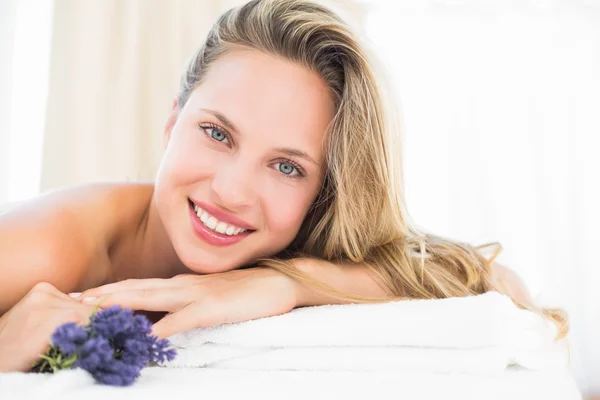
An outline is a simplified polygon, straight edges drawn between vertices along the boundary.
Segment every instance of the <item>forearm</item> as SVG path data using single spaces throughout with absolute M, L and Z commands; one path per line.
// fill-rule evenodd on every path
M 525 306 L 533 306 L 533 300 L 525 283 L 515 271 L 503 265 L 496 263 L 492 263 L 492 277 L 499 291 L 510 296 L 515 300 Z
M 296 264 L 301 271 L 307 274 L 316 280 L 324 283 L 338 290 L 356 295 L 375 298 L 383 298 L 391 296 L 379 278 L 370 268 L 363 264 L 346 263 L 342 264 L 336 264 L 318 260 L 302 259 Z M 297 307 L 330 304 L 349 304 L 354 302 L 352 301 L 338 298 L 311 288 L 305 284 L 299 284 L 297 298 Z

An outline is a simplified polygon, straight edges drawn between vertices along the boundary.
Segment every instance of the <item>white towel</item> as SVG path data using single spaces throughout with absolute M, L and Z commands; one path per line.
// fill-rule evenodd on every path
M 448 374 L 384 371 L 375 373 L 359 371 L 251 371 L 228 369 L 196 368 L 150 368 L 143 369 L 140 377 L 131 387 L 119 388 L 97 384 L 84 370 L 69 370 L 51 374 L 0 373 L 0 400 L 38 399 L 43 400 L 124 400 L 141 399 L 145 400 L 186 399 L 197 399 L 323 400 L 339 399 L 350 400 L 404 398 L 415 400 L 459 399 L 464 400 L 530 400 L 534 399 L 553 400 L 582 400 L 574 380 L 569 374 L 547 371 L 535 371 L 508 369 L 499 376 L 479 376 L 467 374 Z
M 489 292 L 482 295 L 449 299 L 399 301 L 380 304 L 361 304 L 314 306 L 295 309 L 286 314 L 249 321 L 193 330 L 175 335 L 169 338 L 178 350 L 178 357 L 168 365 L 174 367 L 200 367 L 266 370 L 312 370 L 367 371 L 402 370 L 437 372 L 457 372 L 488 375 L 501 373 L 510 365 L 539 370 L 556 369 L 567 370 L 568 365 L 565 341 L 554 343 L 556 328 L 551 322 L 531 312 L 519 309 L 508 297 L 496 292 Z

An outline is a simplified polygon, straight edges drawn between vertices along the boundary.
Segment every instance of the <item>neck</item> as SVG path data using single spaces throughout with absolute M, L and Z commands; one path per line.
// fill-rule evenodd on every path
M 176 275 L 190 272 L 180 260 L 175 251 L 158 213 L 153 193 L 148 202 L 135 236 L 133 245 L 137 250 L 133 252 L 136 256 L 132 270 L 133 278 L 143 279 L 148 278 L 170 278 Z

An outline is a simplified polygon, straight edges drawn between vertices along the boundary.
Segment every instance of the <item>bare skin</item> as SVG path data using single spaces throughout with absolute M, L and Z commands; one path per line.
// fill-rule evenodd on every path
M 157 214 L 150 208 L 153 184 L 100 184 L 68 189 L 50 193 L 0 217 L 0 254 L 0 265 L 19 265 L 20 269 L 4 268 L 2 289 L 3 295 L 0 299 L 0 312 L 5 313 L 38 282 L 42 281 L 50 283 L 63 293 L 78 292 L 91 288 L 131 278 L 165 278 L 189 271 L 180 262 L 169 243 L 168 239 L 160 241 L 155 235 L 160 235 L 160 221 L 154 219 Z M 26 236 L 29 240 L 19 240 Z M 15 245 L 24 248 L 15 249 Z
M 156 234 L 161 231 L 153 228 L 160 222 L 153 220 L 155 214 L 150 209 L 153 187 L 150 183 L 134 184 L 100 184 L 68 189 L 47 194 L 0 217 L 0 265 L 5 266 L 2 270 L 0 308 L 0 353 L 6 362 L 0 363 L 0 370 L 26 370 L 47 345 L 48 338 L 56 327 L 65 322 L 84 323 L 93 308 L 69 297 L 66 293 L 83 291 L 87 289 L 131 278 L 169 277 L 186 272 L 166 240 L 158 244 Z M 148 313 L 155 321 L 161 314 Z M 13 354 L 15 349 L 19 350 L 19 357 Z M 28 346 L 13 346 L 19 342 Z M 15 264 L 20 268 L 11 268 Z

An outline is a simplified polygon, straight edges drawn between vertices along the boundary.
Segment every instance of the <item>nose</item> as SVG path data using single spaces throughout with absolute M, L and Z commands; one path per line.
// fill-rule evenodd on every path
M 217 168 L 212 181 L 212 190 L 215 202 L 222 207 L 232 210 L 238 210 L 252 205 L 256 200 L 257 194 L 254 180 L 252 177 L 252 168 L 240 159 L 232 159 Z

